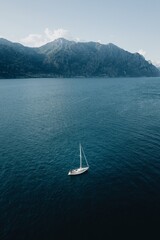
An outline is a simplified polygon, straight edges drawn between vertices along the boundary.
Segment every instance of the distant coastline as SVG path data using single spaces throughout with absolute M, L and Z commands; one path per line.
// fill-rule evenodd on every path
M 61 38 L 37 48 L 26 47 L 18 43 L 14 43 L 2 38 L 0 40 L 0 79 L 19 78 L 73 78 L 103 77 L 107 78 L 128 77 L 160 77 L 160 70 L 150 62 L 146 61 L 144 57 L 138 53 L 131 53 L 122 49 L 111 43 L 105 45 L 97 42 L 77 42 L 71 41 Z

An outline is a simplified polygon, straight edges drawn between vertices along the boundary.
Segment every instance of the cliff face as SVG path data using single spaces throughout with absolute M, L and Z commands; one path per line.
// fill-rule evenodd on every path
M 63 39 L 58 39 L 43 46 L 38 48 L 29 48 L 17 43 L 10 42 L 4 39 L 0 39 L 0 78 L 36 77 L 75 77 L 79 76 L 90 77 L 96 76 L 117 77 L 140 77 L 144 76 L 149 77 L 153 77 L 160 76 L 160 71 L 153 65 L 144 59 L 144 57 L 137 53 L 133 54 L 126 51 L 110 43 L 106 45 L 94 42 L 88 42 L 86 43 L 70 41 Z

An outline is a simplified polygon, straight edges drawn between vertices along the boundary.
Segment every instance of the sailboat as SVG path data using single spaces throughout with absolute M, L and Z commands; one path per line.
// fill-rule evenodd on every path
M 68 175 L 76 175 L 81 174 L 87 171 L 89 168 L 88 162 L 83 149 L 81 145 L 82 144 L 79 144 L 80 158 L 80 167 L 76 169 L 73 169 L 68 172 Z M 84 167 L 82 167 L 82 162 L 83 156 L 86 163 L 86 166 Z

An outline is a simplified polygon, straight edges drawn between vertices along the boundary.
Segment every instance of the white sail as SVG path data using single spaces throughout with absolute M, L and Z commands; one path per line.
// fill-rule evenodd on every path
M 85 162 L 86 160 L 87 167 L 89 167 L 89 165 L 86 157 L 84 151 L 82 147 L 81 148 L 84 156 Z

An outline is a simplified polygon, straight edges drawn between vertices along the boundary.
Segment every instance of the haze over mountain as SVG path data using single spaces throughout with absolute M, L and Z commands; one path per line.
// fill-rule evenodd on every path
M 160 71 L 155 66 L 150 63 L 141 55 L 137 53 L 131 53 L 122 49 L 111 43 L 105 45 L 95 42 L 77 42 L 71 41 L 61 38 L 37 48 L 26 47 L 18 43 L 13 43 L 5 39 L 0 38 L 0 78 L 45 77 L 140 77 L 144 76 L 149 77 L 155 77 L 160 76 Z

